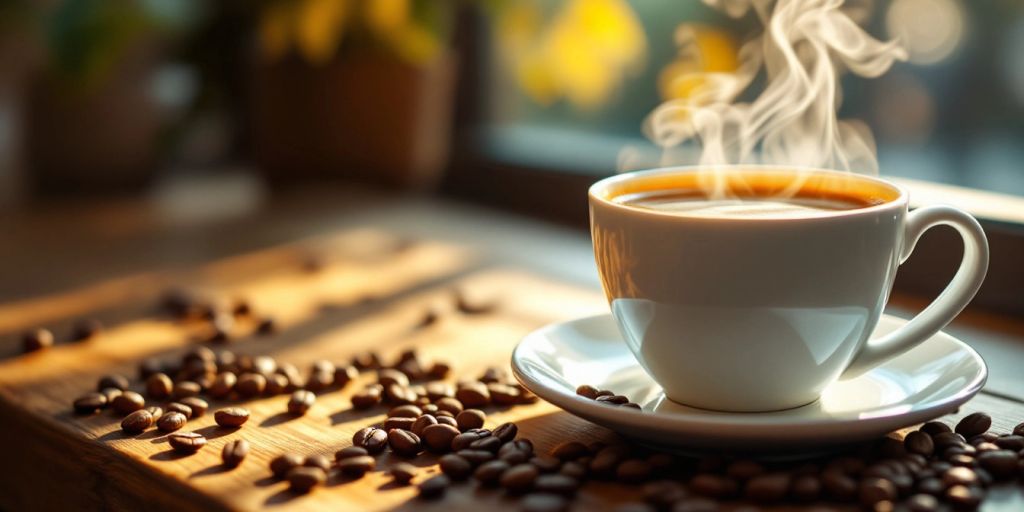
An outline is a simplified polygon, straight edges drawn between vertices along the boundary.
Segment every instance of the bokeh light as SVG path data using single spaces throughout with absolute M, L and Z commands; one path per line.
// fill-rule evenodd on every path
M 890 37 L 899 38 L 908 52 L 910 62 L 924 65 L 937 63 L 951 56 L 964 40 L 966 29 L 966 13 L 959 0 L 894 0 L 886 13 L 886 25 Z

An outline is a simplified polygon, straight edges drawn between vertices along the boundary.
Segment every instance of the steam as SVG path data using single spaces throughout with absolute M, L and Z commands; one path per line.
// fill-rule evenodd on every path
M 645 134 L 664 149 L 698 145 L 701 166 L 753 163 L 765 163 L 834 169 L 873 174 L 878 172 L 874 141 L 867 126 L 857 121 L 836 119 L 841 99 L 840 75 L 848 71 L 867 78 L 877 77 L 889 69 L 896 60 L 906 60 L 906 54 L 896 41 L 882 42 L 867 34 L 852 18 L 862 18 L 863 6 L 844 7 L 844 0 L 703 0 L 733 17 L 743 16 L 752 10 L 766 29 L 739 49 L 739 68 L 734 72 L 700 72 L 678 78 L 700 84 L 687 98 L 670 100 L 656 107 L 645 122 Z M 694 51 L 694 30 L 684 25 L 677 30 L 676 41 L 681 53 Z M 736 101 L 758 76 L 764 76 L 764 90 L 749 103 Z M 721 198 L 727 192 L 719 173 L 711 173 L 708 193 Z M 672 153 L 665 151 L 663 160 L 669 159 Z

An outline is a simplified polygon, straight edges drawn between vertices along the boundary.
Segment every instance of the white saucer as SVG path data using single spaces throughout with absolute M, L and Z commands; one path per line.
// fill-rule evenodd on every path
M 512 354 L 512 366 L 517 379 L 533 393 L 573 414 L 640 441 L 686 451 L 719 450 L 758 452 L 778 452 L 792 448 L 819 448 L 879 437 L 896 430 L 952 412 L 982 389 L 987 377 L 987 368 L 981 357 L 965 343 L 941 332 L 915 348 L 854 379 L 838 382 L 828 387 L 820 400 L 799 408 L 767 413 L 729 413 L 690 408 L 667 400 L 659 387 L 639 366 L 620 335 L 613 319 L 607 314 L 550 325 L 525 336 Z M 574 389 L 584 383 L 627 396 L 642 406 L 642 411 L 605 405 L 577 395 Z M 884 314 L 875 332 L 874 338 L 901 326 L 907 321 Z

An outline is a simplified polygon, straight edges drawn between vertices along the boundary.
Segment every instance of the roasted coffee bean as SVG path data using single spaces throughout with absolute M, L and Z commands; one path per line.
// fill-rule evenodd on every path
M 553 456 L 536 455 L 529 460 L 529 463 L 536 467 L 541 472 L 545 473 L 558 471 L 561 465 L 561 461 Z
M 1012 435 L 1015 435 L 1024 436 L 1024 422 L 1022 422 L 1014 427 L 1013 432 L 1012 430 Z
M 396 483 L 403 485 L 408 485 L 415 476 L 417 472 L 417 468 L 411 464 L 403 462 L 396 463 L 389 468 L 388 473 Z
M 424 428 L 422 432 L 422 440 L 426 447 L 432 451 L 442 453 L 451 450 L 455 438 L 460 435 L 459 430 L 452 426 L 440 424 L 429 425 Z
M 442 381 L 428 382 L 424 387 L 427 396 L 433 403 L 443 398 L 454 398 L 454 388 L 448 383 Z
M 329 373 L 325 372 L 315 372 L 311 373 L 309 378 L 307 379 L 305 387 L 307 390 L 315 392 L 327 389 L 333 385 L 334 381 L 334 376 L 333 371 Z
M 266 377 L 266 385 L 264 391 L 264 396 L 276 396 L 291 390 L 294 391 L 288 378 L 280 373 L 275 373 Z
M 976 412 L 962 418 L 955 428 L 955 432 L 961 435 L 965 438 L 970 438 L 985 433 L 991 427 L 992 419 L 988 414 L 981 412 Z
M 423 415 L 423 411 L 416 405 L 407 404 L 394 407 L 387 414 L 388 417 L 399 417 L 415 419 Z
M 942 494 L 945 488 L 941 480 L 937 478 L 932 477 L 926 478 L 917 482 L 916 489 L 919 493 L 924 493 L 936 496 L 938 496 Z
M 471 408 L 477 408 L 485 406 L 490 403 L 490 394 L 486 384 L 479 382 L 472 382 L 460 387 L 456 390 L 455 397 L 464 407 Z
M 944 472 L 941 477 L 943 484 L 947 487 L 958 485 L 968 486 L 969 485 L 974 485 L 978 482 L 977 475 L 970 468 L 964 467 L 953 467 Z
M 466 459 L 461 456 L 454 454 L 446 454 L 439 458 L 439 465 L 442 472 L 453 480 L 464 480 L 473 472 L 473 465 Z
M 944 422 L 936 421 L 930 421 L 923 424 L 919 429 L 921 431 L 933 436 L 943 433 L 953 432 L 952 428 Z
M 154 374 L 159 373 L 164 373 L 164 364 L 159 358 L 148 358 L 140 362 L 138 370 L 139 379 L 144 381 Z
M 886 501 L 890 502 L 898 498 L 898 492 L 893 483 L 886 479 L 882 478 L 869 478 L 860 482 L 858 494 L 860 503 L 866 507 L 871 507 L 880 502 Z
M 192 381 L 182 381 L 175 383 L 171 395 L 172 399 L 179 400 L 185 398 L 198 396 L 201 391 L 200 385 Z
M 939 501 L 934 496 L 927 494 L 917 494 L 907 499 L 904 503 L 909 512 L 934 512 L 939 510 Z
M 434 362 L 426 373 L 426 378 L 433 380 L 438 380 L 446 378 L 450 372 L 450 365 L 443 362 Z
M 821 492 L 821 483 L 818 477 L 812 474 L 806 474 L 797 476 L 792 480 L 791 493 L 794 499 L 801 502 L 809 502 L 817 500 Z
M 499 480 L 499 484 L 510 493 L 516 494 L 528 492 L 533 486 L 539 474 L 538 468 L 531 464 L 520 464 L 511 467 L 502 474 Z
M 454 453 L 460 456 L 467 460 L 475 467 L 495 459 L 495 454 L 489 451 L 474 449 L 464 449 Z
M 106 388 L 115 388 L 123 391 L 128 389 L 130 385 L 130 380 L 121 375 L 113 374 L 107 375 L 99 379 L 96 389 L 100 391 Z
M 138 434 L 144 431 L 153 425 L 153 418 L 150 412 L 146 410 L 137 410 L 127 415 L 122 421 L 121 427 L 125 434 L 133 435 Z
M 223 463 L 226 467 L 233 468 L 238 467 L 248 454 L 250 450 L 250 444 L 244 439 L 230 440 L 223 446 L 221 454 Z
M 351 399 L 353 408 L 358 409 L 366 409 L 378 404 L 382 401 L 382 390 L 380 387 L 372 386 L 366 388 L 358 393 L 354 394 Z
M 581 396 L 592 400 L 596 398 L 600 390 L 597 388 L 587 384 L 583 384 L 576 388 L 576 393 Z
M 856 495 L 858 488 L 855 480 L 843 472 L 838 470 L 830 469 L 822 473 L 822 485 L 825 490 L 836 499 L 843 501 L 852 500 Z
M 404 456 L 416 456 L 422 449 L 421 440 L 418 436 L 410 431 L 401 429 L 392 429 L 388 431 L 388 443 L 394 453 Z
M 187 418 L 182 413 L 175 411 L 170 411 L 163 415 L 162 415 L 156 423 L 159 430 L 163 432 L 173 432 L 182 428 L 187 423 Z
M 1000 437 L 998 434 L 989 431 L 979 435 L 971 438 L 967 440 L 969 444 L 974 445 L 979 444 L 983 442 L 993 442 Z
M 439 474 L 421 482 L 418 486 L 418 492 L 420 497 L 426 499 L 435 499 L 443 496 L 448 487 L 451 485 L 451 480 L 445 474 Z
M 994 477 L 1001 480 L 1013 477 L 1016 473 L 1018 461 L 1018 456 L 1016 452 L 1009 450 L 995 450 L 982 453 L 978 456 L 977 461 L 980 466 L 989 472 Z
M 120 395 L 116 396 L 111 402 L 111 406 L 115 412 L 121 415 L 125 415 L 144 408 L 145 406 L 145 399 L 139 394 L 132 391 L 123 391 Z
M 202 435 L 195 432 L 173 433 L 168 436 L 168 442 L 175 451 L 182 453 L 194 453 L 206 445 L 208 440 Z
M 406 387 L 396 384 L 392 384 L 384 388 L 383 397 L 385 401 L 391 404 L 413 404 L 417 401 L 418 397 L 413 391 Z
M 575 461 L 569 461 L 562 464 L 558 472 L 561 474 L 571 477 L 577 480 L 582 481 L 587 475 L 587 470 L 586 465 L 582 461 L 586 458 L 582 458 Z
M 387 432 L 381 429 L 373 427 L 367 427 L 355 433 L 353 437 L 353 445 L 363 447 L 371 454 L 381 453 L 388 444 L 388 436 Z
M 647 484 L 643 487 L 642 492 L 644 501 L 660 510 L 668 510 L 677 502 L 686 497 L 687 493 L 685 488 L 679 483 L 671 480 L 662 480 Z
M 508 422 L 498 426 L 492 431 L 492 435 L 502 443 L 507 443 L 515 439 L 518 433 L 518 425 Z
M 234 428 L 241 427 L 249 419 L 250 415 L 248 409 L 241 407 L 229 407 L 217 411 L 214 415 L 215 420 L 217 424 L 223 427 L 229 427 Z
M 266 379 L 262 374 L 251 372 L 247 372 L 239 376 L 233 389 L 243 398 L 252 398 L 263 394 L 266 386 Z
M 468 431 L 459 434 L 454 437 L 451 442 L 450 447 L 451 451 L 457 451 L 463 449 L 469 448 L 472 443 L 489 436 L 490 435 L 474 431 Z
M 504 444 L 499 450 L 499 456 L 513 451 L 525 453 L 526 454 L 532 456 L 534 450 L 533 443 L 528 439 L 515 439 Z
M 123 392 L 116 388 L 105 388 L 99 392 L 106 397 L 108 406 L 112 405 L 114 399 L 123 394 Z
M 1018 452 L 1024 449 L 1024 436 L 1020 435 L 1004 435 L 996 438 L 993 443 L 1000 448 Z
M 358 354 L 353 357 L 351 364 L 361 371 L 376 369 L 381 367 L 381 361 L 379 355 L 372 351 Z
M 458 430 L 458 426 L 455 418 L 450 415 L 445 411 L 439 411 L 437 415 L 436 414 L 436 419 L 439 424 L 449 425 Z
M 543 474 L 538 476 L 534 483 L 534 490 L 539 492 L 556 494 L 566 496 L 572 496 L 578 490 L 580 483 L 575 479 L 562 474 L 555 473 L 553 474 Z
M 422 436 L 425 428 L 429 426 L 438 424 L 437 419 L 432 415 L 428 414 L 424 414 L 416 419 L 413 423 L 410 430 L 415 434 Z
M 617 480 L 629 483 L 634 483 L 646 481 L 650 476 L 652 472 L 651 466 L 646 460 L 640 459 L 630 459 L 624 461 L 619 464 L 616 470 L 616 476 Z
M 466 409 L 456 415 L 456 421 L 460 431 L 465 431 L 471 429 L 483 427 L 486 417 L 485 413 L 477 409 Z
M 303 461 L 303 466 L 320 468 L 325 472 L 329 472 L 331 467 L 331 460 L 322 454 L 310 454 L 305 457 Z
M 292 394 L 287 406 L 289 414 L 296 415 L 304 415 L 314 404 L 316 400 L 316 395 L 307 390 L 297 390 Z
M 107 399 L 105 395 L 99 392 L 90 392 L 74 400 L 73 405 L 74 411 L 79 414 L 92 414 L 107 406 Z
M 170 377 L 163 373 L 155 373 L 146 378 L 146 394 L 151 398 L 161 400 L 168 398 L 170 395 L 174 385 Z
M 234 388 L 238 380 L 235 374 L 229 371 L 225 371 L 218 374 L 215 378 L 208 391 L 209 395 L 214 398 L 223 398 L 229 395 Z
M 256 332 L 261 335 L 267 335 L 275 333 L 277 330 L 277 324 L 275 320 L 271 317 L 263 317 L 258 321 L 257 325 Z
M 335 385 L 342 387 L 346 386 L 350 382 L 359 377 L 359 370 L 351 365 L 338 365 L 334 372 L 334 381 Z
M 365 448 L 358 446 L 350 446 L 340 450 L 335 453 L 335 460 L 340 461 L 346 458 L 369 455 L 369 452 Z
M 304 458 L 296 454 L 289 453 L 280 455 L 272 460 L 270 463 L 270 469 L 276 478 L 284 478 L 287 473 L 293 468 L 301 466 L 304 461 Z
M 628 453 L 628 448 L 621 445 L 615 445 L 603 448 L 595 454 L 589 466 L 589 470 L 595 475 L 601 477 L 607 477 L 612 476 L 619 463 L 625 458 Z
M 500 478 L 504 472 L 510 468 L 510 465 L 504 461 L 499 459 L 485 462 L 479 465 L 473 473 L 474 478 L 479 481 L 482 485 L 491 486 L 497 485 Z
M 326 480 L 326 474 L 324 470 L 317 467 L 300 466 L 290 469 L 285 476 L 290 485 L 290 490 L 297 493 L 305 493 L 309 492 L 314 488 L 323 484 Z
M 46 329 L 40 328 L 26 332 L 22 337 L 23 352 L 31 352 L 50 347 L 54 344 L 54 338 L 52 332 Z
M 742 481 L 748 480 L 765 472 L 764 466 L 754 461 L 747 459 L 742 459 L 730 463 L 726 468 L 726 474 L 730 477 Z
M 191 418 L 198 418 L 205 415 L 209 408 L 209 403 L 199 397 L 187 397 L 180 400 L 178 403 L 188 406 L 191 410 Z
M 564 461 L 577 459 L 580 457 L 590 454 L 589 448 L 583 443 L 576 441 L 564 441 L 554 447 L 551 451 L 551 455 Z
M 744 496 L 749 500 L 756 503 L 765 504 L 780 502 L 789 492 L 791 481 L 791 476 L 786 473 L 765 473 L 753 476 L 746 483 L 744 487 Z
M 167 412 L 176 412 L 180 413 L 186 417 L 186 419 L 190 419 L 192 416 L 192 411 L 191 407 L 181 403 L 177 402 L 173 402 L 167 405 Z
M 389 431 L 393 429 L 398 429 L 411 431 L 416 419 L 405 417 L 392 417 L 386 419 L 383 426 L 384 430 Z
M 449 413 L 453 418 L 464 410 L 464 406 L 462 402 L 455 398 L 451 397 L 442 397 L 434 402 L 439 410 L 438 414 L 445 412 Z
M 496 405 L 505 406 L 517 404 L 522 401 L 522 393 L 515 387 L 499 383 L 490 383 L 487 387 L 491 402 Z
M 393 369 L 383 369 L 378 371 L 378 383 L 385 388 L 392 385 L 397 385 L 403 387 L 408 387 L 410 383 L 408 376 L 399 370 Z
M 622 405 L 629 402 L 629 398 L 622 395 L 601 395 L 594 400 L 599 403 L 613 405 Z
M 977 508 L 984 496 L 981 489 L 973 486 L 955 485 L 946 489 L 945 496 L 945 500 L 953 505 L 954 509 L 961 510 L 972 510 Z
M 924 456 L 931 456 L 935 450 L 935 445 L 930 435 L 921 431 L 915 431 L 909 433 L 904 440 L 904 446 L 907 452 L 918 454 Z
M 957 433 L 948 432 L 932 435 L 932 437 L 936 452 L 941 452 L 953 446 L 962 446 L 967 444 L 963 436 Z

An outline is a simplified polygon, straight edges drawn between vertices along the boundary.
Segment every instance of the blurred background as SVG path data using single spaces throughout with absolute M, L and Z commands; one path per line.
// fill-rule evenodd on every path
M 0 206 L 13 209 L 52 197 L 149 194 L 184 176 L 268 193 L 291 184 L 340 179 L 422 190 L 457 189 L 463 177 L 480 184 L 497 168 L 525 168 L 547 173 L 612 174 L 626 151 L 632 168 L 656 161 L 658 153 L 641 135 L 642 120 L 662 100 L 687 96 L 686 73 L 735 69 L 737 49 L 759 24 L 753 18 L 731 19 L 702 3 L 665 0 L 441 0 L 0 0 Z M 879 38 L 902 37 L 911 57 L 877 80 L 846 80 L 841 116 L 864 119 L 875 131 L 883 173 L 1024 196 L 1024 4 L 1015 0 L 862 0 L 847 2 L 854 17 Z M 695 51 L 680 54 L 674 40 L 683 29 L 697 42 Z

